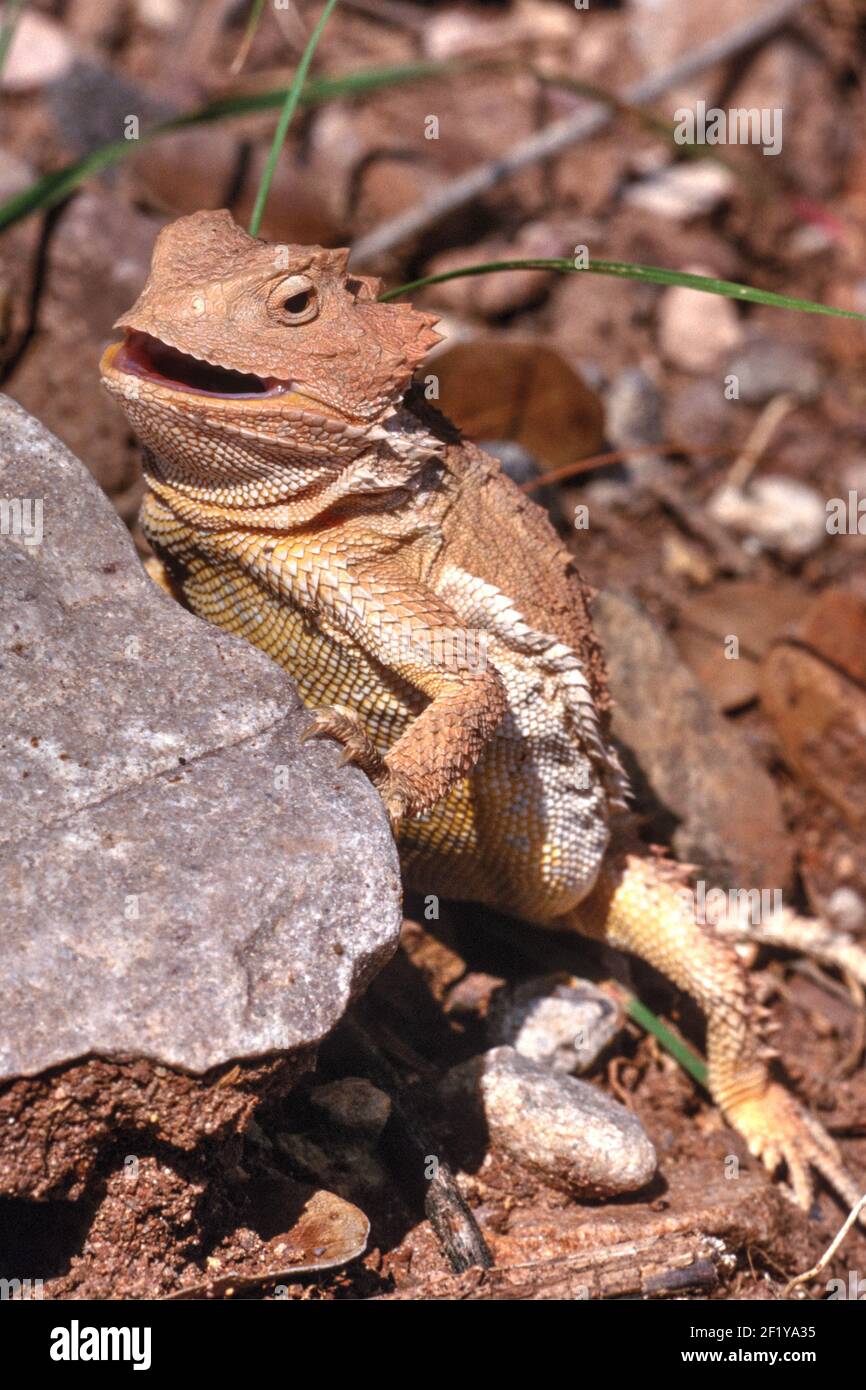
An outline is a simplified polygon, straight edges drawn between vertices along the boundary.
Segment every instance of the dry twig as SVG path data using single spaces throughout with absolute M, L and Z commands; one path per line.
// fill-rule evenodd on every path
M 816 1277 L 823 1271 L 838 1249 L 850 1229 L 866 1206 L 866 1194 L 864 1194 L 852 1208 L 842 1226 L 827 1249 L 816 1264 L 810 1269 L 790 1280 L 781 1293 L 782 1298 L 789 1298 L 792 1290 Z
M 599 132 L 612 120 L 616 105 L 595 102 L 523 140 L 505 154 L 467 171 L 420 205 L 413 207 L 360 238 L 353 247 L 353 264 L 356 268 L 426 230 L 441 218 L 478 198 L 526 167 L 536 164 Z M 807 0 L 781 0 L 773 8 L 682 56 L 673 64 L 634 83 L 622 95 L 621 100 L 631 106 L 650 104 L 672 88 L 719 62 L 723 62 L 760 43 L 784 25 L 805 4 Z

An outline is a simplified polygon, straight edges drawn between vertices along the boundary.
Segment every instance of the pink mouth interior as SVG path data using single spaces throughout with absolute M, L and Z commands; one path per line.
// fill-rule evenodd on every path
M 142 377 L 173 389 L 200 395 L 239 398 L 278 396 L 290 389 L 290 383 L 268 377 L 264 378 L 215 365 L 185 353 L 148 334 L 129 329 L 114 361 L 116 370 Z

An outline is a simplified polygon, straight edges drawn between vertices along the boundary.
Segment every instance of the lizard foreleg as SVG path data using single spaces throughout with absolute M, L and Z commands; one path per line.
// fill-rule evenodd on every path
M 310 734 L 328 734 L 342 741 L 350 758 L 364 768 L 381 792 L 395 831 L 405 818 L 423 813 L 438 803 L 458 779 L 471 769 L 505 712 L 505 690 L 497 670 L 473 658 L 473 641 L 455 612 L 430 589 L 402 572 L 398 564 L 379 564 L 372 570 L 359 563 L 349 565 L 317 548 L 298 557 L 293 566 L 293 584 L 305 604 L 314 593 L 317 614 L 360 646 L 380 667 L 419 693 L 428 702 L 385 754 L 379 754 L 361 715 L 338 702 L 317 710 Z

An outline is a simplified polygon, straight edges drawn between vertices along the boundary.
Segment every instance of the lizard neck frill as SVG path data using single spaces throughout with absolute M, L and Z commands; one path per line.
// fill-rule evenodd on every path
M 351 499 L 364 500 L 368 507 L 393 506 L 398 495 L 408 496 L 435 481 L 445 447 L 401 408 L 383 421 L 356 432 L 360 438 L 342 439 L 343 449 L 324 450 L 316 443 L 304 447 L 294 438 L 283 443 L 221 433 L 209 453 L 198 431 L 198 453 L 189 456 L 174 434 L 158 431 L 158 442 L 144 447 L 144 470 L 147 483 L 178 516 L 202 529 L 215 530 L 241 525 L 287 532 L 307 525 Z

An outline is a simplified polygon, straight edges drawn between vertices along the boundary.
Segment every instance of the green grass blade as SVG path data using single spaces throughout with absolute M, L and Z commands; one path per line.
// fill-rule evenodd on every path
M 634 995 L 628 995 L 625 1000 L 626 1011 L 639 1026 L 656 1038 L 660 1045 L 675 1059 L 682 1069 L 704 1088 L 708 1088 L 708 1071 L 705 1062 L 655 1014 Z
M 121 140 L 102 147 L 91 154 L 39 179 L 0 205 L 0 231 L 14 224 L 37 210 L 47 210 L 55 206 L 87 178 L 125 157 L 138 142 Z
M 547 971 L 558 969 L 580 976 L 583 964 L 579 950 L 561 933 L 536 934 L 515 922 L 484 914 L 483 931 L 513 951 Z M 701 1057 L 651 1010 L 629 991 L 617 983 L 616 992 L 629 1016 L 641 1027 L 656 1038 L 659 1043 L 695 1081 L 707 1088 L 707 1068 Z
M 222 98 L 163 122 L 142 133 L 137 140 L 122 139 L 110 143 L 52 173 L 45 175 L 0 205 L 0 231 L 37 211 L 47 210 L 61 202 L 82 182 L 135 152 L 142 144 L 186 128 L 282 107 L 286 99 L 285 88 Z M 338 99 L 349 98 L 380 89 L 440 76 L 458 71 L 458 64 L 431 62 L 363 70 L 335 78 L 315 78 L 306 83 L 300 95 L 301 106 L 314 106 Z
M 272 180 L 288 129 L 297 106 L 312 58 L 326 24 L 338 0 L 328 0 L 304 51 L 292 82 L 286 94 L 284 106 L 277 126 L 266 166 L 259 187 L 249 226 L 250 235 L 257 237 Z
M 379 300 L 386 302 L 421 288 L 453 279 L 516 269 L 541 269 L 569 273 L 594 273 L 659 285 L 683 287 L 740 301 L 866 322 L 866 315 L 825 305 L 817 302 L 787 296 L 720 279 L 653 266 L 644 266 L 592 258 L 586 266 L 577 266 L 567 259 L 519 259 L 464 267 L 415 280 L 382 294 Z
M 0 76 L 2 73 L 6 59 L 13 40 L 18 21 L 24 8 L 27 0 L 6 0 L 2 13 L 2 24 L 0 24 Z

